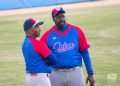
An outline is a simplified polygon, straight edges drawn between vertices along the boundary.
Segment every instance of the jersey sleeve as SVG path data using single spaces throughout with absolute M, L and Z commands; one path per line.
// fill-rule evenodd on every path
M 79 45 L 80 51 L 84 51 L 84 50 L 89 48 L 90 46 L 90 45 L 87 41 L 86 37 L 84 33 L 81 29 L 78 29 L 78 34 L 79 38 L 78 36 L 79 40 Z
M 51 54 L 51 51 L 50 50 L 45 43 L 41 40 L 40 41 L 35 39 L 31 38 L 32 43 L 34 47 L 35 52 L 42 56 L 43 58 L 47 58 L 47 56 Z
M 85 49 L 85 50 L 81 52 L 81 54 L 83 57 L 84 62 L 86 67 L 87 72 L 89 75 L 95 73 L 93 71 L 91 59 L 89 53 L 88 49 Z
M 69 24 L 70 25 L 77 31 L 78 35 L 79 47 L 79 48 L 81 52 L 84 51 L 84 50 L 89 48 L 90 46 L 90 44 L 88 43 L 84 33 L 82 29 L 76 26 Z

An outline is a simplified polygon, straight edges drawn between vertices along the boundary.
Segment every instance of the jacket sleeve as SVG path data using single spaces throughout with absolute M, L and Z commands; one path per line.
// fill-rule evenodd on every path
M 87 41 L 86 37 L 83 31 L 81 30 L 83 29 L 79 29 L 78 32 L 79 38 L 78 36 L 79 40 L 79 47 L 80 51 L 84 51 L 84 50 L 89 48 L 90 46 L 90 45 Z

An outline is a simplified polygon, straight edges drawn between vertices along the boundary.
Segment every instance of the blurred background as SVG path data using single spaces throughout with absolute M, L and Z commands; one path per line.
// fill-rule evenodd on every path
M 80 27 L 84 30 L 89 42 L 91 45 L 90 52 L 93 65 L 93 66 L 95 73 L 96 86 L 120 86 L 120 0 L 68 0 L 0 0 L 0 86 L 24 86 L 25 70 L 25 65 L 21 50 L 21 46 L 25 36 L 23 29 L 23 24 L 26 19 L 27 18 L 31 17 L 35 18 L 39 20 L 43 20 L 45 23 L 41 26 L 42 30 L 41 36 L 46 30 L 47 30 L 54 24 L 51 17 L 51 12 L 53 8 L 58 6 L 63 7 L 66 11 L 67 22 L 76 25 Z M 86 78 L 86 74 L 85 67 L 83 67 L 84 73 Z
M 25 8 L 38 7 L 45 6 L 56 5 L 60 4 L 73 3 L 82 2 L 91 1 L 95 1 L 93 0 L 12 0 L 14 1 L 8 0 L 1 0 L 0 3 L 0 10 L 7 10 L 14 9 Z

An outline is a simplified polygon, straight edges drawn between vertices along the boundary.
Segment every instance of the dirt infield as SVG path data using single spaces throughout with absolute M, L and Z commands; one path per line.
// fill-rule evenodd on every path
M 100 1 L 86 2 L 84 2 L 80 3 L 82 2 L 78 3 L 67 4 L 61 5 L 55 5 L 51 6 L 39 7 L 30 8 L 20 9 L 10 10 L 4 11 L 0 11 L 0 16 L 6 16 L 13 15 L 22 14 L 35 13 L 48 11 L 52 11 L 50 10 L 57 6 L 60 6 L 66 9 L 70 9 L 73 8 L 71 9 L 78 8 L 82 8 L 97 7 L 103 6 L 116 5 L 120 5 L 120 0 L 102 0 Z

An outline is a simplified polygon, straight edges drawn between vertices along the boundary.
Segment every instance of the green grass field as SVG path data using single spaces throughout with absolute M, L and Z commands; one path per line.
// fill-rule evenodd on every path
M 91 45 L 90 52 L 92 59 L 94 70 L 95 72 L 96 86 L 120 86 L 120 36 L 120 6 L 106 6 L 106 7 L 86 8 L 82 8 L 76 9 L 66 10 L 67 20 L 68 22 L 79 26 L 84 29 L 86 35 Z M 25 69 L 23 56 L 22 55 L 21 49 L 21 45 L 25 35 L 23 31 L 23 26 L 22 28 L 23 22 L 24 20 L 29 17 L 33 17 L 44 21 L 45 22 L 43 26 L 41 26 L 42 30 L 42 35 L 53 23 L 51 16 L 51 12 L 44 12 L 40 13 L 37 13 L 20 15 L 8 16 L 4 17 L 0 17 L 0 86 L 24 86 Z M 109 75 L 109 74 L 114 74 L 110 76 Z M 84 72 L 85 74 L 86 76 L 86 72 Z

